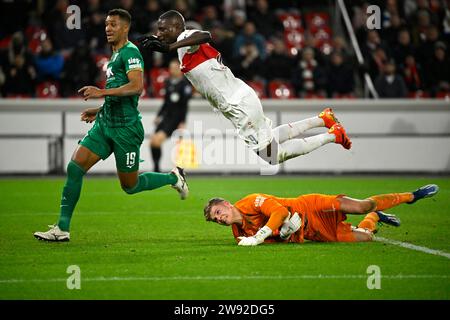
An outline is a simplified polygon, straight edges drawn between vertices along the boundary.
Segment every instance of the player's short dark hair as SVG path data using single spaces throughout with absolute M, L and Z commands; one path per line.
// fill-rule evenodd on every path
M 129 25 L 131 22 L 131 16 L 129 12 L 127 10 L 118 8 L 117 9 L 113 9 L 109 11 L 107 15 L 110 16 L 119 16 L 120 19 L 128 23 Z
M 210 212 L 211 214 L 211 209 L 213 206 L 225 201 L 225 199 L 218 197 L 210 199 L 204 208 L 204 216 L 206 220 L 206 221 L 210 221 L 214 220 L 211 218 Z
M 183 15 L 179 12 L 175 10 L 169 10 L 161 15 L 159 18 L 159 19 L 164 20 L 171 20 L 176 24 L 183 28 L 185 27 L 185 21 Z

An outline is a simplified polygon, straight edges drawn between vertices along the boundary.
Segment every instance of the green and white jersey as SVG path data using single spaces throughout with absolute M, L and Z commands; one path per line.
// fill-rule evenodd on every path
M 123 47 L 113 53 L 107 66 L 106 75 L 106 89 L 121 87 L 129 82 L 127 73 L 134 70 L 144 70 L 143 58 L 138 48 L 132 42 L 127 42 Z M 121 97 L 113 96 L 106 96 L 103 106 L 99 112 L 99 119 L 105 123 L 108 127 L 122 127 L 131 125 L 142 117 L 137 109 L 138 105 L 139 95 Z

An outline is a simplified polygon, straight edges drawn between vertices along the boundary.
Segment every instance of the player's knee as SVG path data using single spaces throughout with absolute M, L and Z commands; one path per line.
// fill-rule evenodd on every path
M 360 202 L 360 210 L 362 210 L 358 213 L 368 213 L 374 211 L 376 207 L 376 203 L 374 200 L 370 199 L 366 199 Z
M 125 193 L 130 195 L 136 193 L 135 190 L 136 189 L 135 186 L 130 186 L 122 184 L 121 183 L 121 187 L 122 189 Z
M 162 137 L 155 135 L 150 139 L 150 143 L 151 147 L 158 148 L 160 148 L 164 140 Z
M 358 242 L 366 242 L 373 241 L 374 234 L 370 230 L 361 228 L 357 228 L 355 229 L 354 229 L 353 233 L 355 237 L 355 241 Z
M 136 188 L 138 184 L 137 182 L 129 181 L 120 181 L 120 184 L 123 191 L 128 194 L 132 194 L 136 193 Z

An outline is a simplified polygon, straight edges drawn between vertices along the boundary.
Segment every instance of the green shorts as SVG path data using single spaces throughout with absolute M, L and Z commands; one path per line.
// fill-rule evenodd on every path
M 109 127 L 104 124 L 103 121 L 95 121 L 94 126 L 90 129 L 86 135 L 79 143 L 81 145 L 87 148 L 104 160 L 114 153 L 116 164 L 116 168 L 121 172 L 133 172 L 139 170 L 140 154 L 140 147 L 144 138 L 144 131 L 142 123 L 139 119 L 133 125 L 124 127 Z

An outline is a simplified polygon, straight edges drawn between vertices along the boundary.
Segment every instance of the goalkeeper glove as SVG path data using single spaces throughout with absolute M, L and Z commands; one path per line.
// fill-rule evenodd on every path
M 240 243 L 239 241 L 238 245 L 243 246 L 255 246 L 260 244 L 264 242 L 264 240 L 272 234 L 272 230 L 267 226 L 265 226 L 259 230 L 254 236 L 248 237 L 239 237 Z
M 150 49 L 154 51 L 160 52 L 164 53 L 169 52 L 169 45 L 165 43 L 164 43 L 160 40 L 154 35 L 145 35 L 141 37 L 136 40 L 141 44 L 142 47 Z
M 294 233 L 300 229 L 302 221 L 298 213 L 296 211 L 292 216 L 291 218 L 287 218 L 283 224 L 280 230 L 280 238 L 284 240 L 286 240 Z

